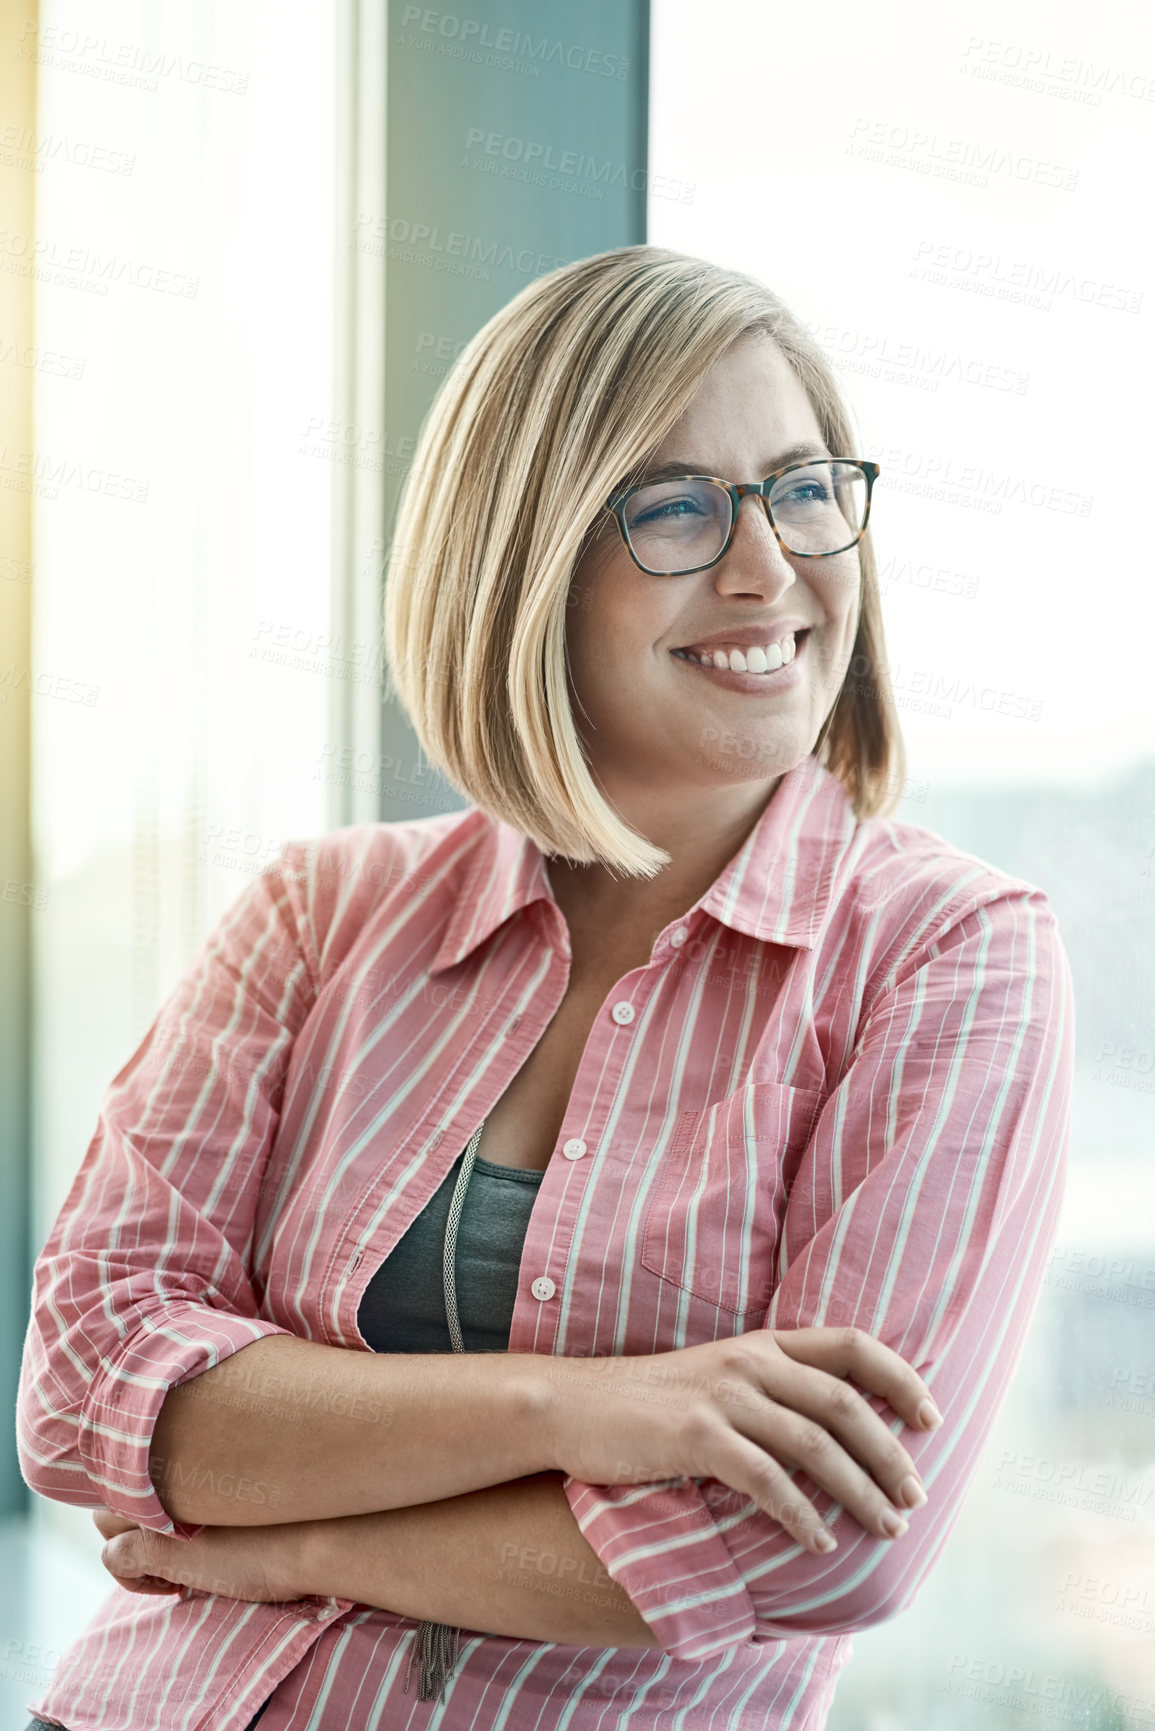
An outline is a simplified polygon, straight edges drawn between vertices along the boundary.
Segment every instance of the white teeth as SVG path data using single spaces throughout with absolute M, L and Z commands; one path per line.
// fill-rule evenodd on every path
M 700 653 L 687 649 L 675 652 L 708 667 L 744 672 L 767 673 L 775 671 L 794 659 L 796 652 L 795 634 L 789 633 L 781 640 L 781 644 L 772 644 L 764 648 L 760 645 L 752 645 L 746 651 L 736 648 L 728 652 L 724 649 L 706 650 Z

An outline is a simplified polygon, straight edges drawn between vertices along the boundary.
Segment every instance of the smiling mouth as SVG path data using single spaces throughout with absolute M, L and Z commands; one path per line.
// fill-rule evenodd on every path
M 676 649 L 670 652 L 674 657 L 717 677 L 723 682 L 737 689 L 757 690 L 760 686 L 779 683 L 802 654 L 810 633 L 808 628 L 789 634 L 781 641 L 789 656 L 784 660 L 778 645 L 770 646 L 769 653 L 756 645 L 738 651 L 736 659 L 733 651 L 707 651 L 700 655 L 691 649 Z

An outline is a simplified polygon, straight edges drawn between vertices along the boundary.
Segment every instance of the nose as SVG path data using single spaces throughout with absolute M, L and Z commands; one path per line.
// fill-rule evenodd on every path
M 746 494 L 740 498 L 732 539 L 726 554 L 715 569 L 716 576 L 722 582 L 746 581 L 761 574 L 764 583 L 772 579 L 779 594 L 796 579 L 796 573 L 781 544 L 770 521 L 765 496 L 756 494 Z

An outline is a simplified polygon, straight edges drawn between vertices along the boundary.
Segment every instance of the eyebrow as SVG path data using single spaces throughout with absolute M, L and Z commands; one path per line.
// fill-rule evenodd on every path
M 775 469 L 784 469 L 789 462 L 802 462 L 809 457 L 830 457 L 825 445 L 817 445 L 811 440 L 803 440 L 797 445 L 788 445 L 785 450 L 779 450 L 778 457 L 770 457 L 762 468 L 762 474 L 773 474 Z M 713 474 L 712 469 L 680 457 L 673 457 L 669 461 L 649 469 L 644 469 L 639 477 L 643 481 L 662 481 L 675 474 Z
M 793 462 L 814 458 L 829 458 L 831 454 L 821 445 L 808 441 L 803 441 L 786 448 L 774 458 L 767 460 L 760 473 L 765 476 Z M 686 460 L 673 459 L 661 465 L 644 469 L 638 476 L 634 484 L 645 481 L 653 481 L 690 474 L 703 474 L 712 472 L 709 468 Z

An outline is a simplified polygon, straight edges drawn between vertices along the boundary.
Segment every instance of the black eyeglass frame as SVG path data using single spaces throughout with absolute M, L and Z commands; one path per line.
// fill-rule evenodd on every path
M 868 460 L 818 457 L 795 462 L 775 471 L 761 482 L 735 483 L 716 476 L 691 474 L 665 477 L 658 481 L 644 479 L 612 495 L 604 507 L 614 514 L 623 542 L 637 568 L 647 575 L 682 576 L 709 569 L 725 557 L 735 533 L 740 503 L 746 495 L 761 496 L 771 528 L 784 552 L 803 558 L 825 558 L 847 551 L 860 540 L 869 522 L 873 486 L 880 472 L 880 465 Z M 714 558 L 701 565 L 674 571 L 656 571 L 644 565 L 631 544 L 624 516 L 625 505 L 636 492 L 666 481 L 709 481 L 724 489 L 729 496 L 731 505 L 731 523 L 722 548 Z M 851 541 L 844 546 L 821 554 L 811 554 L 789 547 L 779 530 L 770 507 L 769 492 L 777 481 L 792 471 L 835 462 L 852 464 L 864 472 L 867 485 L 867 496 L 862 525 Z

